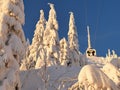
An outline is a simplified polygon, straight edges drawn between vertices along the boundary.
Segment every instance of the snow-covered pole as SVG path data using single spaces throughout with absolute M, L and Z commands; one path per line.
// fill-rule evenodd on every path
M 91 44 L 90 37 L 89 26 L 87 26 L 88 38 L 88 48 L 90 49 L 91 48 Z

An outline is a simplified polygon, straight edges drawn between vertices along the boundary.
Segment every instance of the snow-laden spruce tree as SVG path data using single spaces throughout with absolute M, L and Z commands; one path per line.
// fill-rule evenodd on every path
M 54 6 L 54 5 L 49 3 L 50 7 L 49 16 L 46 26 L 46 30 L 45 30 L 43 39 L 44 43 L 44 48 L 46 49 L 47 53 L 47 60 L 49 61 L 49 65 L 54 65 L 59 64 L 59 44 L 58 29 L 58 23 L 56 17 L 56 12 Z
M 24 58 L 25 54 L 25 44 L 26 42 L 24 34 L 22 27 L 22 26 L 24 23 L 24 9 L 23 0 L 1 0 L 0 7 L 0 84 L 0 90 L 21 90 L 21 88 L 19 76 L 19 66 L 22 59 Z
M 45 28 L 46 22 L 44 15 L 44 11 L 42 10 L 40 10 L 40 18 L 38 22 L 37 21 L 36 29 L 34 33 L 34 37 L 33 37 L 31 46 L 30 47 L 30 52 L 28 64 L 29 64 L 28 68 L 32 68 L 33 67 L 34 68 L 37 61 L 40 53 L 40 49 L 43 48 L 43 37 Z
M 71 62 L 69 60 L 69 50 L 68 43 L 65 38 L 64 38 L 60 40 L 60 56 L 59 60 L 60 58 L 60 63 L 61 65 L 65 65 L 68 66 Z
M 78 64 L 79 66 L 80 58 L 79 46 L 78 41 L 78 36 L 75 24 L 74 16 L 73 12 L 70 12 L 70 16 L 69 25 L 68 37 L 68 41 L 70 52 L 70 59 L 73 65 L 74 64 Z
M 39 21 L 37 22 L 37 24 L 36 24 L 36 29 L 34 33 L 34 36 L 32 40 L 32 43 L 30 47 L 30 57 L 32 57 L 34 61 L 35 60 L 36 61 L 36 58 L 37 58 L 36 56 L 37 56 L 37 52 L 36 51 L 38 51 L 38 47 L 42 45 L 43 46 L 43 34 L 44 34 L 45 26 L 46 25 L 46 21 L 44 16 L 44 11 L 43 10 L 40 10 L 40 18 Z M 36 54 L 34 55 L 34 54 Z M 36 52 L 36 53 L 35 53 Z M 34 53 L 34 54 L 33 53 Z
M 32 43 L 29 47 L 29 52 L 27 56 L 25 62 L 24 60 L 22 67 L 21 65 L 21 70 L 28 69 L 36 68 L 35 67 L 36 63 L 38 59 L 40 59 L 39 55 L 40 57 L 40 51 L 42 47 L 43 49 L 43 36 L 45 28 L 46 22 L 44 15 L 44 11 L 42 10 L 40 10 L 40 18 L 36 25 L 36 28 L 34 32 L 34 36 L 32 40 Z

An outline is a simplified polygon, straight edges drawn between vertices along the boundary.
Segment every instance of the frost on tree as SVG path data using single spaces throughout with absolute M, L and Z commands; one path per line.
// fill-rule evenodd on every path
M 0 90 L 20 90 L 20 86 L 19 71 L 19 66 L 21 61 L 24 57 L 25 53 L 25 44 L 26 42 L 24 34 L 22 27 L 22 26 L 24 23 L 24 9 L 23 0 L 2 0 L 0 8 L 1 12 L 0 13 L 0 84 Z
M 37 60 L 35 65 L 35 69 L 44 68 L 42 67 L 47 67 L 47 62 L 48 64 L 46 57 L 47 59 L 46 54 L 46 50 L 44 48 L 40 48 L 39 52 L 39 56 Z
M 112 54 L 109 48 L 108 50 L 108 53 L 106 55 L 106 59 L 109 63 L 110 62 L 114 59 L 118 59 L 118 57 L 114 50 L 112 50 Z
M 43 36 L 45 28 L 46 21 L 44 15 L 44 11 L 42 10 L 40 10 L 40 18 L 38 22 L 37 21 L 36 29 L 34 33 L 34 36 L 32 42 L 31 48 L 35 47 L 34 48 L 33 52 L 35 49 L 35 52 L 38 48 L 39 45 L 40 47 L 43 43 Z M 31 49 L 31 51 L 32 51 L 32 50 Z
M 79 66 L 80 58 L 79 46 L 78 41 L 78 36 L 75 24 L 74 16 L 73 12 L 70 12 L 70 16 L 69 25 L 68 38 L 69 47 L 70 51 L 70 59 L 73 65 L 74 64 L 78 64 Z
M 107 63 L 107 64 L 103 66 L 102 71 L 114 82 L 119 89 L 120 89 L 120 73 L 119 69 L 112 64 L 111 63 Z
M 60 64 L 63 65 L 69 66 L 71 63 L 69 60 L 69 52 L 68 43 L 65 38 L 64 38 L 60 40 Z
M 37 24 L 36 27 L 36 31 L 35 29 L 34 35 L 31 46 L 30 47 L 30 52 L 28 64 L 29 64 L 28 68 L 32 68 L 33 67 L 34 68 L 38 59 L 39 59 L 40 51 L 42 47 L 43 49 L 43 37 L 46 23 L 46 20 L 45 19 L 43 10 L 40 10 L 40 19 Z
M 29 48 L 29 53 L 26 58 L 27 60 L 24 62 L 22 68 L 21 66 L 22 71 L 24 69 L 30 69 L 35 68 L 36 63 L 39 58 L 40 60 L 40 50 L 42 50 L 43 46 L 43 37 L 45 28 L 46 22 L 44 15 L 44 11 L 42 10 L 40 10 L 40 18 L 36 25 L 36 29 L 34 33 L 34 36 L 32 40 L 32 43 Z
M 28 59 L 30 52 L 30 48 L 29 50 L 30 44 L 29 39 L 27 39 L 25 46 L 25 52 L 26 50 L 25 57 L 22 61 L 21 63 L 20 70 L 26 70 L 27 68 L 27 61 L 29 58 Z
M 49 61 L 49 65 L 54 65 L 59 64 L 59 44 L 58 29 L 58 23 L 56 19 L 56 12 L 54 8 L 54 5 L 49 3 L 50 7 L 49 16 L 46 26 L 46 28 L 44 34 L 43 40 L 44 42 L 43 41 L 44 45 L 45 50 L 46 48 L 47 56 L 47 60 Z

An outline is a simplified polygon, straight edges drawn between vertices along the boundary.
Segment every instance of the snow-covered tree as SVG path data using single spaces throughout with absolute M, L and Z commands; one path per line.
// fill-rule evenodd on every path
M 50 7 L 51 8 L 49 12 L 49 16 L 46 26 L 46 30 L 45 30 L 43 39 L 44 43 L 44 48 L 46 49 L 47 53 L 47 60 L 49 61 L 49 65 L 55 65 L 59 63 L 59 44 L 58 29 L 58 23 L 56 17 L 56 12 L 54 8 L 54 5 L 49 3 Z
M 107 64 L 103 66 L 102 71 L 114 82 L 119 89 L 120 89 L 120 72 L 118 68 L 113 65 L 115 64 L 108 63 Z
M 70 51 L 70 58 L 72 63 L 75 64 L 79 64 L 80 60 L 80 56 L 79 47 L 78 40 L 78 36 L 75 24 L 74 16 L 73 12 L 70 12 L 70 16 L 69 25 L 68 38 L 69 47 Z
M 21 70 L 26 70 L 27 68 L 27 61 L 29 58 L 28 59 L 30 52 L 30 48 L 29 50 L 30 44 L 30 42 L 28 38 L 25 45 L 25 50 L 26 48 L 25 52 L 26 50 L 25 57 L 21 62 L 20 69 Z
M 26 58 L 29 54 L 29 50 L 30 42 L 28 38 L 25 46 L 27 47 L 25 47 L 26 49 Z
M 110 63 L 116 67 L 116 68 L 120 69 L 120 58 L 118 57 L 119 58 L 114 58 L 108 62 Z
M 34 36 L 32 40 L 32 43 L 29 47 L 29 52 L 27 56 L 25 62 L 24 60 L 22 67 L 21 65 L 21 69 L 28 69 L 35 68 L 36 63 L 39 58 L 40 60 L 39 55 L 40 57 L 40 51 L 43 47 L 43 37 L 45 28 L 46 22 L 44 15 L 44 11 L 42 10 L 40 10 L 40 18 L 36 25 L 36 30 L 35 28 Z
M 39 56 L 38 57 L 35 65 L 35 69 L 41 68 L 45 66 L 46 68 L 47 66 L 48 61 L 47 63 L 46 50 L 44 48 L 40 48 L 39 52 Z
M 112 56 L 113 58 L 117 58 L 118 57 L 114 50 L 112 50 Z
M 49 82 L 49 77 L 48 72 L 47 68 L 48 70 L 47 65 L 48 67 L 47 63 L 48 65 L 47 61 L 46 57 L 47 59 L 46 54 L 46 50 L 44 49 L 39 50 L 41 51 L 40 54 L 41 55 L 39 59 L 38 59 L 35 67 L 36 69 L 41 68 L 40 71 L 40 73 L 39 73 L 42 80 L 44 84 L 43 88 L 45 89 L 43 90 L 48 90 Z
M 108 50 L 108 54 L 106 54 L 106 60 L 107 62 L 111 62 L 112 59 L 117 59 L 118 57 L 114 50 L 112 50 L 112 54 L 109 48 Z
M 33 40 L 32 38 L 32 43 L 30 47 L 30 52 L 29 59 L 28 63 L 30 64 L 29 67 L 29 68 L 33 67 L 34 68 L 40 53 L 40 49 L 43 48 L 43 37 L 46 23 L 46 20 L 45 19 L 43 10 L 40 10 L 40 18 L 36 26 L 36 31 L 35 29 Z
M 23 0 L 2 0 L 0 5 L 0 78 L 1 84 L 2 84 L 0 88 L 3 88 L 0 90 L 20 90 L 21 84 L 20 86 L 19 71 L 19 66 L 22 59 L 24 58 L 25 54 L 25 44 L 26 42 L 24 34 L 22 27 L 22 26 L 24 23 L 25 18 L 24 11 L 24 7 Z
M 36 50 L 37 50 L 39 46 L 43 44 L 43 36 L 45 28 L 46 22 L 44 15 L 44 11 L 42 10 L 40 10 L 40 18 L 36 25 L 36 29 L 34 33 L 34 36 L 32 40 L 31 48 L 29 49 L 34 49 L 34 50 L 32 50 L 30 50 L 34 52 L 35 49 L 36 52 Z
M 65 38 L 64 38 L 60 40 L 60 61 L 61 65 L 68 65 L 72 63 L 69 61 L 69 52 L 68 43 Z
M 83 67 L 80 72 L 78 76 L 78 79 L 79 89 L 82 90 L 80 89 L 85 90 L 119 90 L 117 86 L 115 84 L 104 72 L 94 65 L 87 65 Z

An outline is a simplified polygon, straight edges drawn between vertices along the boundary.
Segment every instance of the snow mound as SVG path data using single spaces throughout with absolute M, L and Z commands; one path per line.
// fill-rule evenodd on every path
M 80 72 L 78 78 L 79 88 L 82 88 L 84 90 L 102 90 L 100 89 L 105 90 L 118 90 L 117 86 L 115 84 L 112 80 L 107 77 L 108 76 L 104 74 L 99 68 L 94 65 L 87 65 L 83 67 Z

